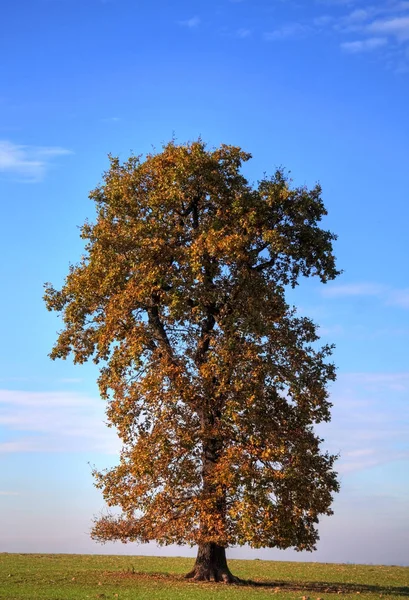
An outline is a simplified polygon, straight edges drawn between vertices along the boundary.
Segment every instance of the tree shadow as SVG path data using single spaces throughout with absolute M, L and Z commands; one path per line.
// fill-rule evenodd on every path
M 409 597 L 409 586 L 402 587 L 360 584 L 335 582 L 306 582 L 276 581 L 272 582 L 264 581 L 242 580 L 241 584 L 256 587 L 274 588 L 278 591 L 297 591 L 319 593 L 333 593 L 342 594 L 353 593 L 357 594 L 364 593 L 375 593 L 379 595 L 384 594 Z
M 272 581 L 252 580 L 238 579 L 237 583 L 232 583 L 228 585 L 258 588 L 265 588 L 280 592 L 302 592 L 304 596 L 308 597 L 308 593 L 313 594 L 360 594 L 369 593 L 382 595 L 409 597 L 409 586 L 388 586 L 338 582 L 308 581 L 284 581 L 280 580 Z M 206 585 L 213 582 L 196 582 L 185 578 L 185 575 L 175 575 L 174 573 L 158 572 L 149 572 L 137 571 L 133 567 L 125 572 L 113 572 L 105 571 L 104 574 L 108 576 L 123 579 L 149 579 L 181 581 L 185 581 L 190 585 Z

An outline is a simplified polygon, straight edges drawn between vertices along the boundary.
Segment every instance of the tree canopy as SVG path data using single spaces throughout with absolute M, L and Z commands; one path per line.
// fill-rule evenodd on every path
M 115 426 L 123 445 L 118 466 L 94 474 L 108 506 L 119 507 L 121 515 L 102 517 L 95 522 L 92 535 L 96 539 L 199 545 L 198 559 L 192 577 L 232 580 L 225 561 L 224 548 L 236 545 L 314 550 L 319 515 L 331 514 L 332 496 L 338 489 L 333 456 L 323 451 L 313 425 L 331 419 L 327 383 L 335 379 L 335 368 L 329 361 L 331 346 L 318 347 L 317 326 L 286 303 L 285 287 L 296 286 L 301 276 L 316 276 L 324 283 L 338 276 L 332 246 L 335 235 L 318 226 L 326 212 L 319 188 L 294 187 L 282 169 L 252 186 L 241 173 L 241 165 L 252 157 L 237 147 L 224 145 L 211 150 L 200 140 L 182 145 L 170 142 L 158 153 L 142 157 L 132 156 L 123 164 L 113 156 L 102 183 L 90 195 L 97 208 L 96 222 L 83 224 L 81 236 L 86 241 L 85 254 L 78 264 L 71 267 L 61 291 L 46 283 L 45 299 L 48 309 L 62 314 L 64 326 L 50 355 L 53 359 L 72 356 L 76 364 L 92 359 L 100 365 L 99 390 L 106 402 L 109 425 Z

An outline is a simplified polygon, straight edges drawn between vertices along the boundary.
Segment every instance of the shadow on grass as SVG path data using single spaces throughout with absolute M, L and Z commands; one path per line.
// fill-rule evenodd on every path
M 273 588 L 278 591 L 296 591 L 320 593 L 333 593 L 346 594 L 353 593 L 357 594 L 364 593 L 375 593 L 379 595 L 390 595 L 405 596 L 409 597 L 409 587 L 403 587 L 387 586 L 346 583 L 318 582 L 303 582 L 281 581 L 270 582 L 266 581 L 261 581 L 243 580 L 240 585 L 246 585 L 256 587 Z
M 229 585 L 244 587 L 268 588 L 278 592 L 292 591 L 303 592 L 307 597 L 308 593 L 321 594 L 327 593 L 340 594 L 359 594 L 369 593 L 381 595 L 398 596 L 409 597 L 409 586 L 393 586 L 371 585 L 350 583 L 332 582 L 311 582 L 305 581 L 301 582 L 287 581 L 262 581 L 246 580 L 242 579 L 237 583 Z M 207 585 L 207 582 L 195 582 L 191 580 L 187 580 L 183 575 L 176 575 L 162 572 L 154 573 L 144 573 L 133 569 L 126 572 L 110 572 L 105 574 L 116 577 L 123 578 L 130 578 L 170 580 L 181 582 L 185 581 L 189 585 Z

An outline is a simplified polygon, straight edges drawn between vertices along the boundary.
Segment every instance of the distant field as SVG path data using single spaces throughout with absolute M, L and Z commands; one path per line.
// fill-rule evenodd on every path
M 207 583 L 194 583 L 183 579 L 183 575 L 191 568 L 193 563 L 191 559 L 177 558 L 126 556 L 7 554 L 0 554 L 0 598 L 6 600 L 44 600 L 99 599 L 124 600 L 223 599 L 242 600 L 251 598 L 262 600 L 273 597 L 277 600 L 338 600 L 357 600 L 357 594 L 361 600 L 389 599 L 402 600 L 409 595 L 409 567 L 370 566 L 333 564 L 231 560 L 229 564 L 231 571 L 242 579 L 252 580 L 253 584 L 235 586 Z

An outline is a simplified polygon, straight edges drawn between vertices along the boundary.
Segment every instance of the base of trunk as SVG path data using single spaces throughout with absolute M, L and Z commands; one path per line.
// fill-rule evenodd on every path
M 240 583 L 240 579 L 232 575 L 227 565 L 225 548 L 212 543 L 199 545 L 196 561 L 193 570 L 186 575 L 186 578 L 196 581 L 210 581 L 228 583 Z

